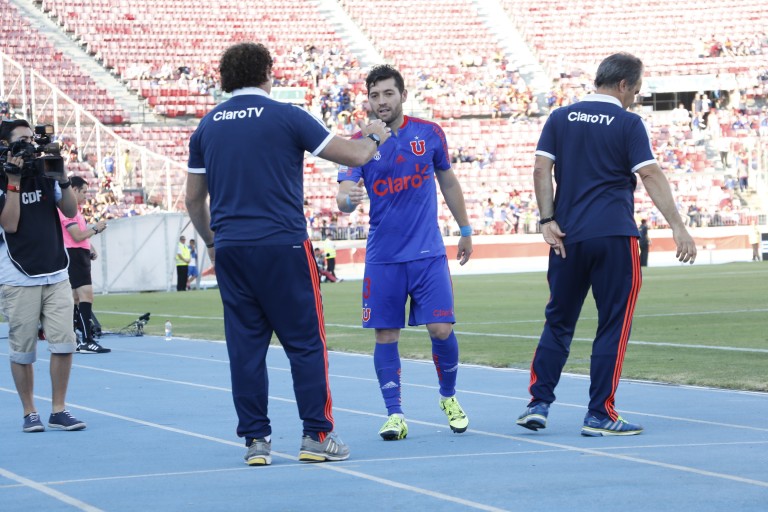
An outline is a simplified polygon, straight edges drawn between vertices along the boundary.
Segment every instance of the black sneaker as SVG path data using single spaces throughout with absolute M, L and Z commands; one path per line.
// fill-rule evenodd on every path
M 78 344 L 77 349 L 76 349 L 78 353 L 90 353 L 94 354 L 103 353 L 107 353 L 111 352 L 111 349 L 105 348 L 100 345 L 96 342 L 92 340 L 82 343 Z
M 64 410 L 58 413 L 52 413 L 49 418 L 48 427 L 50 428 L 68 431 L 74 431 L 86 429 L 86 424 L 72 416 L 68 410 Z

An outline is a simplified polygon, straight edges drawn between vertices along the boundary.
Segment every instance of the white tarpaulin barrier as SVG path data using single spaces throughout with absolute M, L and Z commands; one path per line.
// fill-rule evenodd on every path
M 187 239 L 194 237 L 193 230 L 186 214 L 180 213 L 162 213 L 110 220 L 106 231 L 91 239 L 99 257 L 92 264 L 92 276 L 95 293 L 106 293 L 152 291 L 167 291 L 175 287 L 175 255 L 179 237 L 186 228 Z

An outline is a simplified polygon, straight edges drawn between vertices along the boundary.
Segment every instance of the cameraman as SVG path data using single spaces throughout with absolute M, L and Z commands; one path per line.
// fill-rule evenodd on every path
M 40 432 L 45 430 L 34 403 L 34 368 L 38 327 L 41 322 L 49 344 L 52 388 L 52 410 L 47 427 L 69 431 L 85 429 L 86 424 L 73 417 L 65 408 L 65 399 L 72 363 L 72 355 L 76 347 L 72 323 L 73 298 L 68 277 L 68 260 L 56 206 L 71 219 L 77 212 L 77 202 L 66 175 L 62 174 L 57 180 L 44 177 L 41 172 L 35 172 L 34 162 L 12 154 L 10 150 L 6 152 L 0 180 L 0 299 L 9 324 L 9 335 L 11 371 L 23 408 L 24 419 L 23 432 Z M 0 139 L 6 146 L 31 145 L 34 141 L 34 133 L 26 120 L 3 121 L 0 127 Z

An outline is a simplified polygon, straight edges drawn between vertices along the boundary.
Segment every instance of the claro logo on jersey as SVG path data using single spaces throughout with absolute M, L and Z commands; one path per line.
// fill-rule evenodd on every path
M 373 185 L 373 192 L 378 196 L 382 197 L 391 194 L 398 193 L 411 188 L 419 188 L 431 177 L 428 173 L 428 164 L 421 166 L 415 164 L 415 170 L 413 174 L 395 178 L 389 177 L 375 181 Z
M 241 119 L 256 117 L 260 117 L 265 107 L 250 107 L 242 110 L 223 110 L 214 114 L 212 118 L 215 121 Z

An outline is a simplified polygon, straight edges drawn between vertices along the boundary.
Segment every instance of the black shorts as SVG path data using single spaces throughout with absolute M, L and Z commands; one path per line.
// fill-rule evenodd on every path
M 92 285 L 91 272 L 91 263 L 90 250 L 81 248 L 67 248 L 69 259 L 69 278 L 72 289 L 76 289 L 86 285 Z

